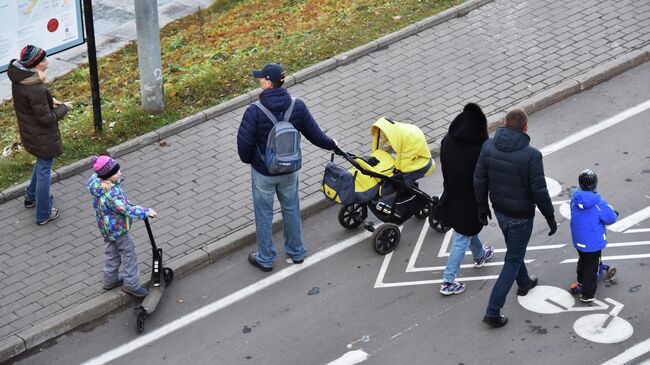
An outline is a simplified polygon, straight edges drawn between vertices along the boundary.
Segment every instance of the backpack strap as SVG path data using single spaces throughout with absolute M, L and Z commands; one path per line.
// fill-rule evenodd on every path
M 274 125 L 275 124 L 279 121 L 277 119 L 270 110 L 263 106 L 263 104 L 259 100 L 253 103 L 253 104 L 259 108 L 271 121 Z
M 284 121 L 289 122 L 290 118 L 291 115 L 294 108 L 295 102 L 295 98 L 293 97 L 292 96 L 291 101 L 289 108 L 285 111 L 283 118 Z
M 259 108 L 271 121 L 275 125 L 278 121 L 277 117 L 258 100 L 258 101 L 254 102 L 253 104 Z M 283 121 L 287 121 L 288 122 L 292 113 L 295 103 L 295 98 L 293 97 L 292 96 L 290 105 L 284 114 Z

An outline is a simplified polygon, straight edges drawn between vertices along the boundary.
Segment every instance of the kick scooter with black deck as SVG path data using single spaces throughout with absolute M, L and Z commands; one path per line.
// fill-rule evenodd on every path
M 146 320 L 156 309 L 166 288 L 172 283 L 175 274 L 171 268 L 163 266 L 163 250 L 156 245 L 148 218 L 145 218 L 144 220 L 152 248 L 152 271 L 148 294 L 139 306 L 135 308 L 136 322 L 136 330 L 139 335 L 144 332 L 144 324 Z

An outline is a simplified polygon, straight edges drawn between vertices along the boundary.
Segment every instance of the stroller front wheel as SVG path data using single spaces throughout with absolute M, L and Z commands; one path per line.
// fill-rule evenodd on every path
M 398 225 L 391 223 L 386 223 L 379 226 L 374 232 L 372 238 L 375 251 L 380 254 L 383 255 L 387 254 L 391 252 L 396 248 L 399 243 L 401 237 L 401 233 Z
M 443 225 L 442 221 L 433 217 L 433 214 L 430 214 L 428 218 L 429 224 L 431 228 L 435 231 L 440 233 L 444 233 L 450 230 L 451 228 L 452 227 L 447 227 Z
M 361 225 L 367 216 L 367 207 L 365 204 L 354 203 L 343 206 L 340 210 L 338 216 L 338 220 L 341 226 L 347 229 L 352 229 L 356 228 Z

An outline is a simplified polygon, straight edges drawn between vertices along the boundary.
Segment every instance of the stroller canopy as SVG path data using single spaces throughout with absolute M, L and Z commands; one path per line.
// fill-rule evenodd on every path
M 395 169 L 405 173 L 412 172 L 423 168 L 428 164 L 431 159 L 431 154 L 424 134 L 420 128 L 415 125 L 392 121 L 382 117 L 373 124 L 371 128 L 371 133 L 373 137 L 373 143 L 372 150 L 382 149 L 383 145 L 383 138 L 387 139 L 395 154 Z

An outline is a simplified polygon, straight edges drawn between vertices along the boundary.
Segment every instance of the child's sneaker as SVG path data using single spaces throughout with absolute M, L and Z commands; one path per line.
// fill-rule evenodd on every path
M 595 296 L 588 296 L 583 293 L 582 295 L 581 293 L 580 300 L 583 302 L 588 303 L 586 302 L 591 302 L 595 301 Z
M 582 290 L 582 284 L 577 282 L 575 282 L 571 284 L 569 289 L 572 294 L 576 295 L 581 294 Z
M 485 246 L 484 249 L 484 254 L 481 258 L 474 259 L 474 266 L 475 268 L 479 268 L 483 267 L 486 261 L 492 257 L 494 253 L 494 249 L 493 246 Z
M 122 287 L 122 291 L 126 293 L 134 296 L 140 298 L 147 296 L 148 292 L 149 291 L 145 288 L 141 287 L 135 289 L 124 287 Z
M 104 283 L 103 286 L 103 290 L 111 290 L 118 287 L 123 285 L 123 281 L 124 280 L 120 279 L 118 281 L 111 283 Z
M 464 283 L 461 283 L 457 281 L 452 282 L 454 283 L 449 283 L 443 282 L 441 285 L 439 292 L 444 295 L 447 296 L 455 294 L 459 294 L 463 292 L 464 291 L 466 287 Z

